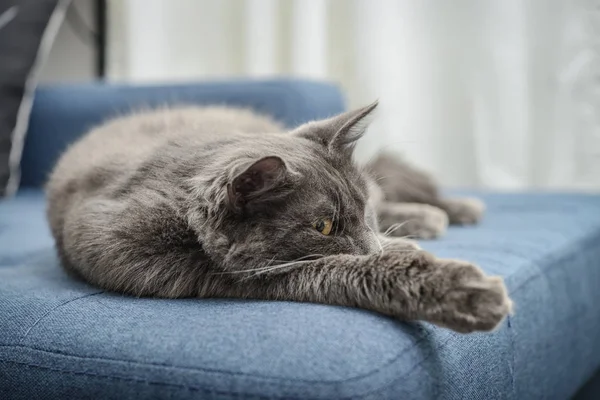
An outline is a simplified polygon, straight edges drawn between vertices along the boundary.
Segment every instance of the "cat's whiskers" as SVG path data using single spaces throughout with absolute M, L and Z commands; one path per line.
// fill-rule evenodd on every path
M 367 227 L 369 230 L 374 236 L 378 244 L 379 248 L 380 249 L 379 254 L 382 254 L 384 249 L 382 244 L 379 238 L 379 235 L 376 234 L 371 227 L 367 225 Z
M 398 243 L 403 240 L 407 240 L 418 239 L 413 235 L 406 235 L 402 237 L 396 237 L 387 239 L 387 241 L 383 244 L 384 252 L 390 252 L 389 249 L 401 245 L 405 245 L 401 243 Z M 417 251 L 420 249 L 416 248 L 412 248 L 411 249 L 407 243 L 406 246 L 410 249 L 405 251 Z M 394 250 L 390 251 L 393 252 Z M 401 250 L 404 251 L 406 250 Z
M 312 254 L 310 255 L 304 256 L 294 260 L 288 261 L 280 260 L 276 260 L 275 257 L 268 261 L 266 266 L 242 270 L 215 272 L 214 275 L 230 275 L 250 273 L 256 272 L 258 273 L 267 272 L 271 270 L 276 269 L 283 267 L 289 266 L 295 263 L 307 263 L 324 256 L 321 254 Z M 274 261 L 283 262 L 283 264 L 271 265 Z M 308 258 L 313 258 L 309 260 L 305 260 Z
M 397 223 L 390 226 L 383 234 L 384 236 L 388 236 L 395 231 L 399 229 L 407 223 L 409 221 L 402 221 L 404 222 Z
M 305 256 L 292 261 L 286 262 L 281 263 L 283 264 L 272 265 L 274 266 L 268 265 L 267 267 L 259 268 L 255 269 L 256 272 L 244 278 L 240 279 L 240 281 L 243 281 L 254 278 L 261 275 L 280 269 L 285 268 L 290 268 L 299 265 L 306 264 L 312 262 L 324 255 L 318 254 L 314 254 L 312 255 Z M 305 259 L 310 257 L 318 257 L 308 260 Z
M 375 180 L 376 183 L 380 183 L 382 181 L 393 177 L 390 175 L 386 176 L 378 176 Z
M 419 238 L 413 235 L 407 235 L 405 236 L 399 237 L 395 237 L 386 243 L 383 244 L 384 249 L 394 246 L 398 244 L 397 241 L 400 240 L 406 239 L 407 240 L 414 240 Z
M 314 260 L 306 260 L 304 261 L 298 261 L 281 264 L 276 265 L 266 268 L 259 270 L 256 272 L 240 279 L 240 282 L 255 278 L 258 276 L 277 270 L 285 268 L 290 268 L 295 266 L 312 262 Z
M 310 261 L 314 261 L 314 260 L 325 256 L 322 254 L 311 254 L 309 255 L 303 256 L 293 260 L 279 260 L 272 258 L 271 261 L 274 261 L 282 263 L 287 263 L 292 262 L 305 260 L 309 258 L 313 258 L 314 257 L 315 258 L 310 260 Z

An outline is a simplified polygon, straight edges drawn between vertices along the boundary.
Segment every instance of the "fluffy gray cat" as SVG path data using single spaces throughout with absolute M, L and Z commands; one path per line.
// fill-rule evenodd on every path
M 325 120 L 310 122 L 286 133 L 275 121 L 246 110 L 214 107 L 206 108 L 191 107 L 150 111 L 116 119 L 91 131 L 67 150 L 54 169 L 47 187 L 49 221 L 63 265 L 70 272 L 101 288 L 138 296 L 177 297 L 227 297 L 315 302 L 369 309 L 404 320 L 424 320 L 461 332 L 486 331 L 495 328 L 512 309 L 502 278 L 486 276 L 478 267 L 463 261 L 436 258 L 408 240 L 379 234 L 378 215 L 383 224 L 380 229 L 429 237 L 441 234 L 447 222 L 474 223 L 482 211 L 481 204 L 471 200 L 443 200 L 428 177 L 386 156 L 370 164 L 371 173 L 385 174 L 381 189 L 370 175 L 351 161 L 354 147 L 366 128 L 366 118 L 376 108 L 375 104 Z

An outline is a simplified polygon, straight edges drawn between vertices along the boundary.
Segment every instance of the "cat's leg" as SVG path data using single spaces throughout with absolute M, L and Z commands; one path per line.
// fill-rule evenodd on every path
M 385 236 L 404 237 L 419 239 L 429 239 L 441 236 L 445 233 L 448 223 L 448 217 L 444 211 L 434 206 L 422 203 L 392 202 L 385 200 L 385 195 L 382 189 L 374 179 L 367 179 L 369 190 L 369 204 L 371 208 L 377 216 L 377 223 L 373 226 L 378 226 L 378 230 Z
M 444 234 L 448 225 L 448 215 L 442 210 L 436 207 L 427 204 L 411 203 L 401 203 L 381 202 L 376 207 L 379 220 L 380 231 L 386 236 L 405 237 L 409 237 L 423 239 L 430 239 L 438 237 Z
M 285 268 L 261 269 L 239 277 L 237 282 L 230 277 L 200 294 L 204 297 L 219 296 L 309 302 L 364 308 L 405 320 L 423 320 L 461 332 L 486 331 L 494 329 L 512 309 L 512 303 L 501 278 L 486 276 L 478 267 L 463 261 L 439 259 L 423 251 L 401 248 L 389 249 L 381 254 L 364 256 L 344 255 L 330 256 L 312 261 L 289 265 Z M 214 278 L 222 280 L 222 275 Z
M 475 224 L 479 222 L 483 216 L 485 209 L 485 204 L 480 199 L 468 197 L 462 198 L 455 198 L 451 197 L 449 198 L 443 198 L 439 200 L 438 206 L 444 210 L 447 213 L 450 224 L 465 225 Z
M 368 168 L 377 179 L 377 183 L 381 188 L 385 200 L 389 202 L 416 203 L 429 204 L 447 212 L 449 224 L 475 224 L 482 218 L 485 207 L 481 200 L 474 198 L 446 198 L 441 195 L 435 182 L 430 175 L 408 164 L 397 157 L 387 154 L 382 154 L 369 164 Z
M 79 275 L 89 282 L 107 290 L 141 296 L 152 296 L 173 298 L 195 296 L 201 281 L 209 269 L 209 260 L 203 252 L 195 233 L 188 229 L 186 222 L 169 202 L 158 200 L 158 196 L 140 194 L 134 199 L 120 201 L 105 199 L 94 199 L 86 200 L 70 209 L 66 216 L 62 243 L 60 251 L 66 264 Z

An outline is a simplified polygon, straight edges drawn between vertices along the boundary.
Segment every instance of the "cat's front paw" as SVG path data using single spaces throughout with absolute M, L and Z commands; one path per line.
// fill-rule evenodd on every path
M 435 305 L 430 311 L 430 321 L 461 333 L 468 333 L 476 331 L 490 331 L 496 328 L 512 310 L 512 302 L 508 295 L 502 278 L 494 276 L 486 276 L 479 268 L 472 264 L 463 261 L 438 259 L 436 263 L 440 269 L 434 280 L 430 282 L 437 294 L 434 301 Z
M 455 198 L 445 199 L 443 202 L 443 206 L 448 216 L 450 224 L 457 225 L 470 225 L 478 223 L 482 219 L 485 209 L 485 204 L 479 198 Z
M 413 211 L 413 213 L 403 221 L 397 224 L 398 229 L 390 230 L 389 235 L 392 236 L 409 237 L 419 239 L 433 239 L 444 235 L 447 229 L 449 222 L 446 212 L 439 208 L 430 205 L 422 204 L 418 204 L 418 210 Z
M 421 248 L 417 242 L 413 240 L 404 238 L 396 237 L 391 237 L 379 235 L 379 240 L 383 250 L 386 252 L 399 251 L 412 251 L 421 250 Z

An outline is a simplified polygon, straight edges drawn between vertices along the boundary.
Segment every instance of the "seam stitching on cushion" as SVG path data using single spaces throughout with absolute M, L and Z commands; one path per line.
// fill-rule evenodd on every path
M 37 324 L 48 316 L 53 312 L 59 308 L 74 301 L 103 293 L 105 291 L 100 291 L 98 292 L 90 293 L 85 295 L 73 298 L 63 302 L 53 307 L 41 316 L 30 326 L 22 337 L 19 341 L 21 345 L 31 331 Z
M 435 346 L 435 351 L 431 351 L 417 363 L 408 371 L 401 375 L 393 379 L 386 385 L 379 388 L 363 394 L 357 397 L 342 398 L 342 400 L 348 400 L 364 398 L 368 395 L 376 394 L 381 392 L 389 388 L 394 384 L 399 381 L 409 376 L 435 353 L 443 349 L 454 336 L 450 335 L 450 336 L 436 347 Z
M 219 394 L 247 397 L 247 394 L 235 392 L 230 392 L 199 387 L 163 382 L 149 380 L 138 378 L 131 378 L 102 374 L 98 374 L 90 372 L 74 371 L 63 369 L 44 366 L 36 364 L 27 363 L 9 360 L 0 360 L 0 362 L 11 363 L 28 367 L 54 371 L 66 374 L 89 376 L 97 378 L 109 378 L 107 379 L 135 382 L 151 385 L 172 387 L 192 391 L 201 391 L 206 393 Z M 267 397 L 257 394 L 252 394 L 248 396 L 267 400 L 275 398 L 273 397 Z M 286 397 L 286 398 L 295 399 L 295 398 Z M 274 397 L 279 399 L 281 397 Z
M 515 376 L 515 337 L 514 339 L 515 332 L 511 322 L 511 315 L 507 315 L 507 327 L 511 352 L 510 369 L 510 374 L 513 398 L 517 399 L 516 389 Z
M 261 379 L 268 381 L 281 381 L 309 383 L 323 385 L 334 385 L 342 383 L 356 381 L 374 375 L 390 365 L 394 364 L 404 353 L 402 353 L 378 369 L 362 375 L 355 376 L 345 379 L 333 381 L 323 381 L 311 379 L 301 379 L 270 376 L 223 370 L 198 367 L 192 367 L 146 362 L 142 362 L 131 360 L 123 360 L 114 358 L 102 357 L 92 357 L 66 353 L 54 350 L 45 350 L 27 346 L 22 344 L 4 344 L 0 343 L 0 347 L 23 349 L 43 353 L 50 355 L 56 355 L 84 360 L 129 364 L 137 365 L 143 367 L 159 367 L 214 374 L 219 374 L 233 376 L 244 376 Z M 416 341 L 417 345 L 431 335 L 426 334 Z M 412 347 L 403 349 L 408 350 Z
M 90 376 L 98 378 L 104 378 L 142 383 L 160 386 L 167 386 L 184 389 L 191 391 L 201 391 L 207 393 L 212 393 L 246 397 L 251 396 L 262 399 L 280 399 L 301 400 L 299 398 L 289 396 L 281 397 L 275 395 L 266 397 L 259 394 L 251 394 L 235 392 L 229 392 L 204 388 L 170 383 L 147 380 L 139 378 L 130 378 L 118 376 L 78 371 L 72 371 L 44 366 L 40 365 L 9 360 L 4 360 L 0 359 L 0 362 L 11 363 L 28 367 L 49 370 L 67 374 Z M 367 397 L 381 392 L 389 388 L 395 383 L 407 376 L 411 374 L 434 352 L 432 351 L 428 356 L 424 358 L 410 370 L 383 386 L 369 391 L 356 396 L 345 397 L 341 397 L 340 400 L 354 400 L 363 399 Z M 452 336 L 450 336 L 435 349 L 440 350 L 444 348 L 447 343 L 451 340 Z M 310 400 L 310 398 L 302 397 L 302 400 Z M 322 398 L 312 398 L 317 400 Z
M 355 381 L 375 375 L 385 368 L 396 363 L 405 353 L 431 336 L 429 331 L 425 331 L 425 333 L 415 342 L 415 346 L 408 346 L 402 349 L 401 353 L 397 354 L 393 359 L 376 369 L 363 374 L 354 376 L 346 379 L 331 381 L 325 381 L 306 379 L 293 379 L 238 372 L 234 372 L 225 370 L 196 367 L 179 366 L 160 363 L 143 362 L 105 357 L 93 357 L 82 355 L 71 354 L 55 350 L 46 350 L 28 346 L 23 344 L 6 344 L 0 343 L 0 347 L 11 348 L 18 348 L 54 355 L 58 355 L 86 360 L 123 363 L 149 367 L 164 367 L 176 369 L 234 376 L 245 376 L 267 380 L 301 382 L 324 385 L 333 385 L 342 383 Z M 447 341 L 453 336 L 450 334 Z

